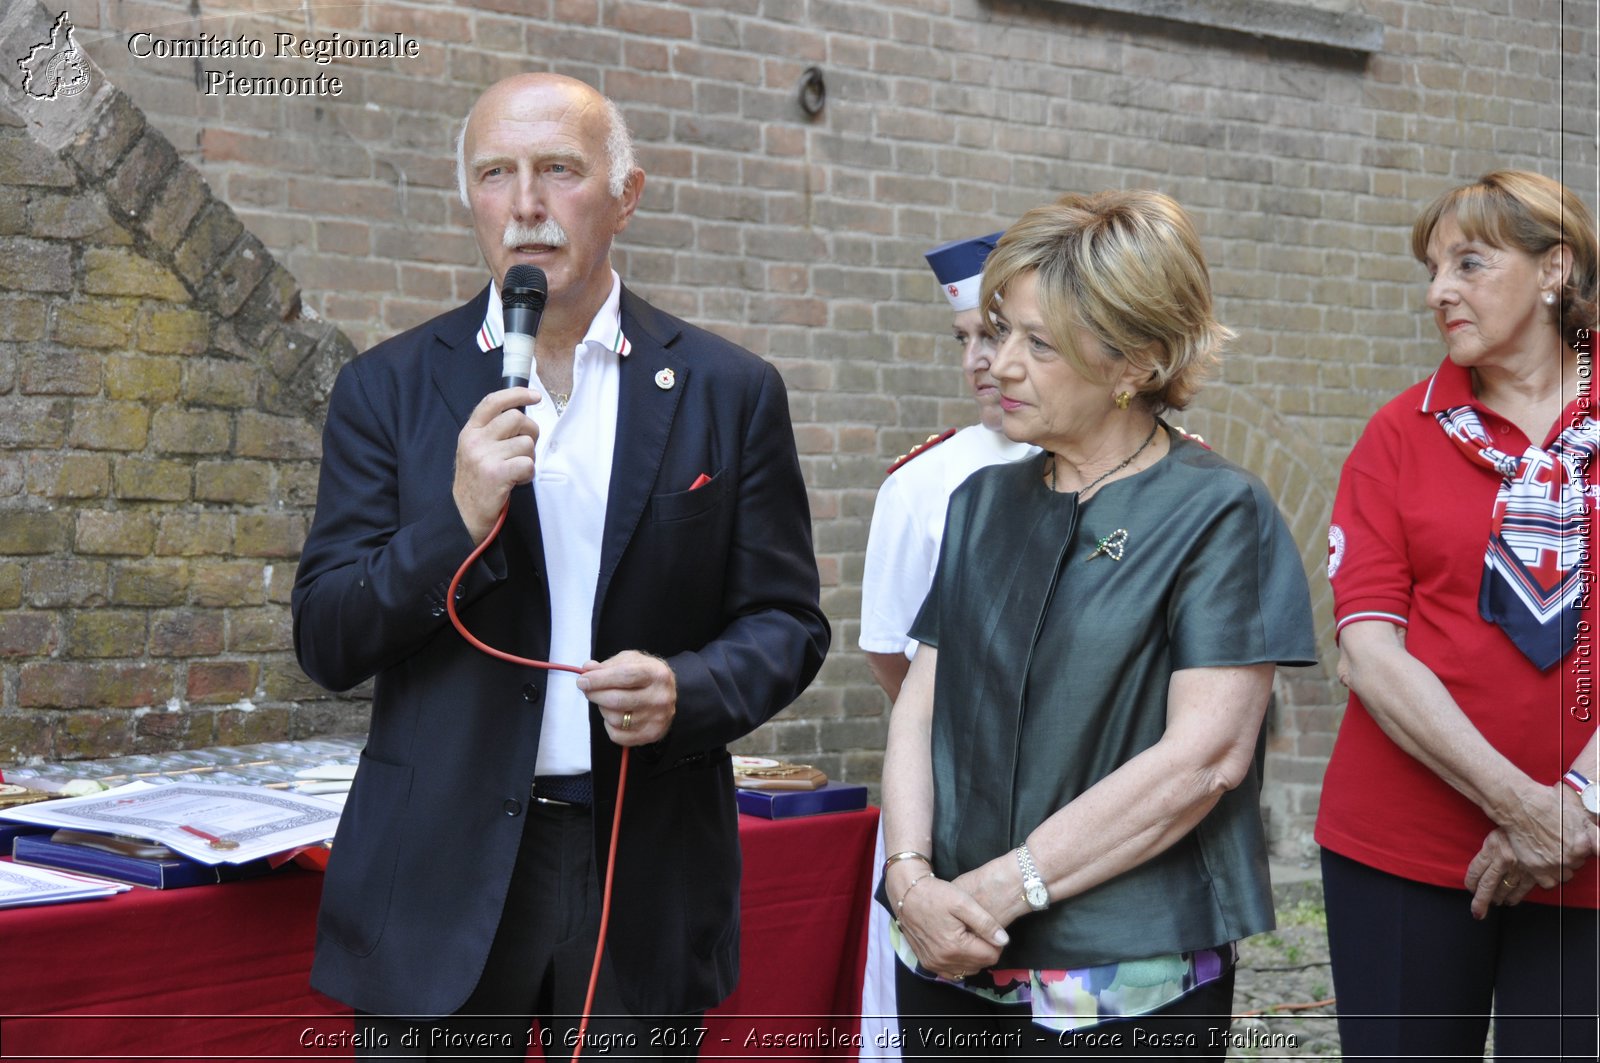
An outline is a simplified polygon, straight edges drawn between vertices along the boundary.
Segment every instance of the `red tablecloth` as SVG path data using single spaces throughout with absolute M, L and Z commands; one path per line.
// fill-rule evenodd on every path
M 168 891 L 137 890 L 108 900 L 0 911 L 0 1049 L 6 1059 L 349 1059 L 352 1028 L 348 1008 L 308 988 L 322 875 L 288 867 L 262 879 Z M 746 869 L 742 891 L 742 980 L 734 995 L 709 1016 L 700 1055 L 707 1060 L 855 1054 L 876 809 L 782 821 L 740 817 Z

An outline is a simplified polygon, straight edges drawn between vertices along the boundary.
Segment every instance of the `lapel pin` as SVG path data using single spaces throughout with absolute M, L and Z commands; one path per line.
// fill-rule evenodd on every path
M 669 390 L 673 388 L 675 384 L 675 372 L 670 368 L 664 368 L 655 375 L 654 380 L 657 387 L 662 390 Z

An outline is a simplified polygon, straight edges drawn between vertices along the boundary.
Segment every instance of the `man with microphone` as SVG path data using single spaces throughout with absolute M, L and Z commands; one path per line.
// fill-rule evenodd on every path
M 309 677 L 337 691 L 374 679 L 370 734 L 332 851 L 323 898 L 312 985 L 358 1010 L 357 1050 L 367 1056 L 480 1054 L 521 1059 L 536 1015 L 546 1058 L 568 1057 L 596 945 L 622 747 L 631 749 L 608 932 L 589 1029 L 591 1040 L 632 1055 L 693 1055 L 697 1017 L 730 993 L 738 977 L 738 836 L 728 745 L 789 704 L 815 675 L 830 644 L 785 390 L 776 370 L 742 349 L 655 309 L 620 283 L 609 253 L 637 207 L 644 182 L 619 110 L 582 81 L 532 73 L 496 83 L 477 100 L 458 139 L 459 181 L 492 282 L 470 302 L 373 349 L 343 368 L 330 398 L 317 511 L 292 593 L 296 652 Z M 581 676 L 505 662 L 474 649 L 448 623 L 445 596 L 456 571 L 505 510 L 505 527 L 464 575 L 454 603 L 465 625 L 487 644 L 519 656 L 580 666 Z M 526 309 L 538 276 L 513 266 L 538 267 L 548 290 L 541 316 Z M 532 344 L 536 357 L 526 369 L 501 359 Z

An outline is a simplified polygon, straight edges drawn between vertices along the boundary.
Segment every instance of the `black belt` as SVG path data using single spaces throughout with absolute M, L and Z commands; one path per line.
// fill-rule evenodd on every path
M 533 798 L 542 803 L 574 806 L 587 808 L 593 805 L 593 786 L 591 773 L 577 775 L 553 776 L 537 776 L 531 789 Z

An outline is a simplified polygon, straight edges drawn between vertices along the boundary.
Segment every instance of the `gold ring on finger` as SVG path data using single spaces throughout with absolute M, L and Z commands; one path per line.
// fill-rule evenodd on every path
M 619 726 L 620 730 L 627 730 L 631 729 L 633 721 L 633 715 L 631 711 L 625 711 L 621 719 Z

